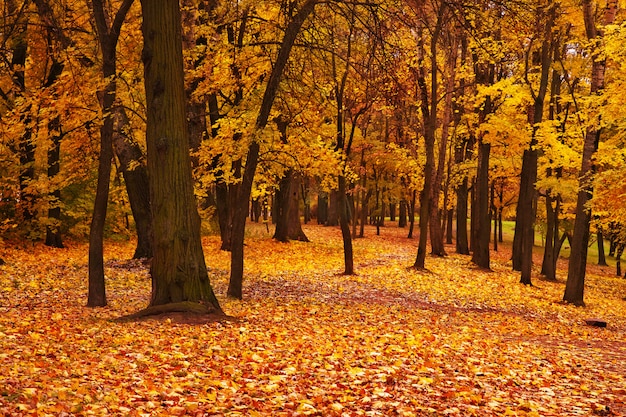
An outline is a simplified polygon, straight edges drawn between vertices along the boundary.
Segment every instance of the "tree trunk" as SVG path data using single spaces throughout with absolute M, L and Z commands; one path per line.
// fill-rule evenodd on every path
M 465 255 L 470 255 L 469 247 L 468 230 L 467 224 L 468 216 L 468 180 L 466 176 L 456 190 L 457 197 L 456 220 L 456 252 Z
M 150 174 L 150 192 L 153 215 L 154 251 L 151 268 L 152 284 L 151 306 L 189 301 L 204 304 L 212 312 L 222 312 L 210 283 L 202 249 L 200 231 L 200 221 L 195 200 L 189 148 L 189 134 L 186 115 L 182 48 L 181 15 L 178 0 L 164 0 L 158 3 L 150 0 L 142 0 L 144 47 L 142 57 L 144 68 L 147 111 L 147 123 L 146 134 L 148 167 Z
M 304 212 L 303 215 L 304 219 L 304 223 L 307 224 L 311 221 L 311 214 L 310 191 L 310 179 L 306 175 L 302 182 L 302 196 Z
M 324 192 L 319 192 L 318 195 L 317 219 L 317 223 L 325 225 L 327 224 L 328 216 L 328 194 Z
M 586 270 L 587 255 L 591 214 L 588 204 L 592 196 L 592 189 L 591 178 L 593 171 L 593 155 L 597 149 L 600 136 L 600 127 L 595 124 L 590 124 L 587 128 L 583 145 L 582 163 L 579 175 L 579 187 L 571 249 L 568 268 L 568 276 L 563 301 L 580 306 L 584 305 L 584 286 Z M 604 86 L 604 78 L 606 66 L 605 60 L 601 56 L 601 47 L 592 54 L 593 59 L 591 72 L 591 96 L 600 94 Z M 582 5 L 587 37 L 591 42 L 602 36 L 597 30 L 594 16 L 595 2 L 588 0 L 583 0 Z M 605 10 L 604 25 L 609 25 L 613 23 L 617 9 L 617 0 L 609 1 Z
M 458 51 L 458 40 L 456 36 L 453 36 L 451 44 L 448 50 L 448 56 L 446 68 L 449 72 L 446 82 L 446 86 L 441 133 L 438 150 L 438 160 L 436 169 L 433 174 L 433 184 L 431 190 L 430 213 L 430 230 L 431 254 L 439 256 L 445 256 L 444 236 L 443 225 L 441 218 L 442 211 L 439 206 L 439 199 L 442 187 L 445 164 L 447 158 L 446 151 L 448 147 L 448 141 L 450 126 L 453 122 L 454 105 L 453 100 L 454 92 L 456 85 L 456 70 Z M 444 204 L 444 211 L 447 207 Z
M 46 246 L 60 248 L 64 247 L 60 230 L 61 214 L 61 192 L 58 184 L 54 184 L 54 178 L 60 173 L 60 147 L 62 138 L 60 117 L 56 116 L 48 125 L 51 138 L 51 145 L 48 151 L 48 177 L 52 185 L 53 190 L 50 194 L 48 217 L 52 224 L 48 224 L 46 231 L 46 238 L 45 242 Z
M 513 268 L 521 271 L 520 283 L 527 285 L 532 285 L 531 277 L 534 236 L 533 224 L 536 218 L 536 207 L 537 193 L 534 185 L 537 179 L 538 150 L 536 149 L 538 125 L 543 119 L 544 103 L 550 77 L 550 70 L 552 62 L 552 28 L 556 14 L 555 6 L 553 5 L 546 10 L 545 23 L 540 57 L 541 75 L 538 89 L 536 93 L 529 83 L 529 87 L 534 100 L 532 110 L 529 114 L 529 122 L 532 126 L 532 135 L 529 148 L 524 151 L 523 158 L 519 196 L 516 215 L 516 224 L 513 248 Z
M 555 242 L 558 237 L 558 226 L 557 217 L 558 215 L 556 211 L 552 206 L 554 199 L 550 196 L 549 189 L 546 196 L 546 241 L 543 258 L 541 274 L 545 276 L 548 281 L 556 281 L 556 270 L 555 247 Z
M 454 226 L 454 210 L 450 209 L 449 209 L 447 210 L 446 211 L 446 244 L 451 245 L 452 243 L 452 229 Z
M 472 232 L 472 262 L 481 268 L 490 269 L 490 256 L 489 251 L 490 229 L 489 202 L 489 162 L 491 145 L 488 143 L 483 143 L 481 139 L 479 143 L 478 156 L 478 166 L 475 185 L 476 189 L 476 212 L 472 211 L 472 219 L 476 222 Z
M 244 260 L 244 237 L 248 203 L 258 162 L 260 148 L 258 142 L 254 141 L 249 145 L 244 173 L 237 195 L 237 203 L 234 211 L 232 237 L 231 269 L 227 296 L 242 299 L 243 266 Z M 266 86 L 256 123 L 256 127 L 259 132 L 266 127 L 277 91 L 293 45 L 302 25 L 306 19 L 313 11 L 318 0 L 307 0 L 298 11 L 286 27 L 283 40 L 280 47 Z
M 32 125 L 31 108 L 29 104 L 22 112 L 21 120 L 24 126 L 24 131 L 19 140 L 17 152 L 19 156 L 19 174 L 18 178 L 19 188 L 19 201 L 17 205 L 18 222 L 30 222 L 34 217 L 34 197 L 28 187 L 35 178 L 34 164 L 35 160 L 35 146 L 32 140 Z M 11 39 L 13 46 L 11 53 L 10 67 L 12 71 L 11 77 L 14 86 L 15 98 L 22 97 L 26 91 L 25 69 L 28 53 L 28 22 L 27 18 L 28 14 L 24 14 L 24 21 L 16 22 L 14 32 Z M 9 1 L 7 5 L 9 15 L 17 15 L 18 7 L 15 2 Z
M 272 212 L 272 219 L 275 224 L 275 231 L 273 237 L 273 239 L 283 242 L 287 242 L 289 240 L 288 235 L 288 225 L 287 227 L 290 205 L 290 200 L 289 196 L 290 194 L 292 169 L 285 172 L 279 183 L 279 186 L 275 193 L 275 199 Z
M 413 233 L 415 220 L 416 206 L 416 199 L 417 191 L 413 189 L 411 200 L 409 207 L 409 231 L 407 237 L 407 238 L 412 239 L 413 237 Z
M 276 193 L 276 203 L 274 213 L 276 216 L 276 228 L 273 238 L 282 242 L 286 242 L 289 240 L 309 241 L 302 229 L 300 220 L 299 209 L 299 201 L 300 179 L 298 174 L 290 168 L 285 173 L 280 182 L 279 188 Z
M 490 217 L 493 223 L 493 250 L 497 252 L 498 250 L 498 243 L 497 236 L 498 232 L 497 215 L 497 209 L 495 206 L 495 181 L 492 180 L 490 190 Z
M 335 226 L 339 225 L 339 209 L 340 211 L 339 205 L 342 198 L 337 190 L 331 190 L 329 197 L 328 211 L 327 220 L 325 224 L 328 226 Z
M 340 197 L 339 206 L 339 219 L 342 235 L 344 254 L 344 275 L 353 275 L 354 273 L 353 252 L 352 241 L 349 228 L 349 221 L 348 204 L 347 199 L 345 177 L 341 174 L 338 179 L 339 187 L 338 193 Z
M 403 228 L 407 226 L 407 204 L 406 200 L 402 199 L 399 204 L 399 208 L 398 225 L 399 228 Z
M 602 230 L 599 228 L 597 232 L 597 237 L 598 259 L 598 265 L 601 266 L 608 266 L 606 259 L 604 247 L 604 241 L 603 237 Z
M 101 146 L 99 158 L 97 186 L 89 238 L 89 280 L 87 305 L 91 307 L 107 305 L 104 274 L 103 247 L 103 235 L 107 209 L 113 151 L 112 141 L 114 126 L 114 121 L 112 112 L 116 97 L 116 50 L 117 42 L 122 24 L 129 9 L 132 4 L 132 0 L 124 0 L 115 16 L 114 20 L 110 27 L 107 21 L 103 0 L 92 0 L 93 9 L 98 35 L 103 57 L 103 64 L 102 68 L 103 78 L 106 82 L 101 103 L 104 119 L 100 130 Z
M 287 224 L 288 238 L 292 240 L 296 240 L 304 242 L 309 242 L 309 240 L 304 232 L 302 228 L 299 209 L 300 205 L 300 193 L 302 178 L 297 172 L 292 171 L 290 177 L 290 181 L 289 206 Z
M 413 267 L 421 270 L 425 269 L 425 261 L 428 237 L 431 196 L 434 184 L 434 158 L 435 136 L 437 125 L 437 108 L 438 98 L 437 89 L 438 79 L 436 55 L 431 56 L 431 81 L 430 92 L 427 83 L 427 72 L 424 61 L 426 54 L 424 48 L 423 29 L 419 29 L 417 82 L 420 98 L 420 105 L 423 123 L 426 160 L 424 168 L 424 179 L 423 188 L 420 194 L 420 217 L 419 222 L 420 234 L 416 259 Z M 441 27 L 441 19 L 437 19 L 436 29 L 431 38 L 430 47 L 431 53 L 436 51 L 436 43 Z
M 148 174 L 144 155 L 142 149 L 129 132 L 130 124 L 127 115 L 123 107 L 117 106 L 114 111 L 115 120 L 114 124 L 113 143 L 115 153 L 119 161 L 135 225 L 137 236 L 137 245 L 132 259 L 151 258 L 153 254 L 152 244 L 153 240 L 152 223 L 152 213 L 150 207 L 149 184 Z
M 359 235 L 360 239 L 364 237 L 364 228 L 367 221 L 369 205 L 369 200 L 372 194 L 372 190 L 367 188 L 367 192 L 363 191 L 363 199 L 361 205 L 361 214 Z M 366 184 L 365 176 L 363 182 L 364 189 Z
M 616 246 L 616 251 L 615 255 L 616 261 L 616 276 L 621 277 L 621 257 L 626 246 L 622 243 L 621 243 Z

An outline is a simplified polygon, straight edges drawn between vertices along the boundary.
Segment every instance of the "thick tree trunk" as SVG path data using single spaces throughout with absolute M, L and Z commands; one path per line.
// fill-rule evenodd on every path
M 126 113 L 123 107 L 117 106 L 114 111 L 115 120 L 114 124 L 113 143 L 115 153 L 119 161 L 135 225 L 137 236 L 137 245 L 132 259 L 151 258 L 153 254 L 152 244 L 153 240 L 152 223 L 152 213 L 150 207 L 149 182 L 145 158 L 142 149 L 129 132 L 130 124 Z
M 280 182 L 279 188 L 276 193 L 276 203 L 274 213 L 276 216 L 276 226 L 273 238 L 282 242 L 286 242 L 289 240 L 309 241 L 302 229 L 299 212 L 300 192 L 300 179 L 298 174 L 290 168 L 285 173 Z
M 204 304 L 215 312 L 222 312 L 210 283 L 202 249 L 200 231 L 200 218 L 197 211 L 191 167 L 185 100 L 182 48 L 181 15 L 178 0 L 164 0 L 158 3 L 151 0 L 142 0 L 144 47 L 142 57 L 144 66 L 147 112 L 147 127 L 146 134 L 151 203 L 153 215 L 154 251 L 151 268 L 152 286 L 151 306 L 190 301 Z
M 301 224 L 299 206 L 300 208 L 300 194 L 302 178 L 297 172 L 292 172 L 290 176 L 290 181 L 289 206 L 287 224 L 288 238 L 292 240 L 296 240 L 304 242 L 310 242 L 303 230 Z

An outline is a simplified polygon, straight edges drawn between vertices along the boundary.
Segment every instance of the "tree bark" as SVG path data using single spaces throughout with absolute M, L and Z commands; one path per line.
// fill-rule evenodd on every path
M 412 239 L 413 235 L 415 219 L 416 205 L 417 191 L 413 189 L 411 200 L 409 207 L 409 231 L 407 237 L 407 238 Z
M 433 174 L 433 183 L 431 191 L 429 230 L 430 230 L 431 254 L 439 256 L 445 256 L 444 235 L 443 225 L 441 217 L 447 207 L 443 207 L 442 211 L 439 206 L 439 201 L 443 180 L 445 164 L 447 157 L 448 140 L 449 136 L 450 126 L 453 122 L 453 99 L 456 82 L 456 71 L 458 51 L 458 43 L 456 35 L 452 35 L 452 39 L 451 44 L 448 49 L 448 56 L 446 68 L 449 72 L 445 85 L 445 96 L 441 134 L 438 150 L 438 159 L 437 166 Z M 436 52 L 435 49 L 430 52 Z
M 328 193 L 320 191 L 318 194 L 317 218 L 317 223 L 319 224 L 326 225 L 328 217 Z
M 200 231 L 200 221 L 195 200 L 189 148 L 189 134 L 186 115 L 182 47 L 181 14 L 178 0 L 142 0 L 144 49 L 141 55 L 144 67 L 147 114 L 146 138 L 154 237 L 154 255 L 151 266 L 152 285 L 151 306 L 188 301 L 204 304 L 214 312 L 222 312 L 210 283 L 202 249 Z
M 558 244 L 559 237 L 558 230 L 558 213 L 560 209 L 560 205 L 559 198 L 553 198 L 548 190 L 545 200 L 546 200 L 546 221 L 547 225 L 546 238 L 546 243 L 544 251 L 541 274 L 545 276 L 548 281 L 556 281 L 556 269 L 558 254 L 557 250 L 561 250 Z M 552 207 L 553 203 L 557 206 Z
M 92 5 L 98 33 L 98 37 L 102 52 L 103 63 L 102 67 L 103 79 L 107 80 L 104 88 L 101 105 L 104 119 L 100 131 L 100 149 L 97 186 L 89 237 L 89 283 L 87 305 L 91 307 L 107 305 L 104 273 L 103 248 L 103 235 L 107 209 L 113 151 L 112 140 L 114 125 L 114 121 L 112 112 L 116 97 L 116 46 L 122 24 L 129 9 L 132 4 L 132 0 L 124 0 L 110 27 L 107 22 L 103 0 L 93 0 Z
M 354 275 L 353 250 L 352 241 L 349 228 L 349 221 L 348 204 L 346 192 L 346 184 L 344 175 L 340 175 L 338 179 L 340 201 L 339 202 L 339 219 L 342 235 L 344 254 L 344 275 Z
M 456 191 L 457 197 L 456 222 L 456 252 L 460 254 L 469 255 L 470 253 L 469 249 L 468 228 L 467 222 L 468 218 L 468 198 L 469 194 L 468 187 L 468 178 L 465 176 Z
M 595 123 L 591 123 L 586 130 L 583 146 L 582 162 L 579 174 L 579 189 L 577 197 L 576 211 L 568 269 L 568 276 L 563 301 L 580 306 L 584 306 L 584 291 L 591 211 L 587 206 L 592 197 L 593 155 L 597 149 L 600 136 L 600 127 Z M 606 67 L 606 61 L 601 56 L 601 47 L 591 53 L 593 59 L 591 72 L 591 95 L 600 94 L 604 86 L 604 78 Z M 594 14 L 594 7 L 595 3 L 591 0 L 583 0 L 582 5 L 587 38 L 593 42 L 600 40 L 603 34 L 597 30 Z M 617 10 L 617 0 L 610 0 L 605 10 L 604 25 L 613 24 Z
M 299 209 L 301 196 L 300 193 L 302 180 L 301 175 L 294 171 L 292 171 L 290 177 L 289 207 L 287 219 L 287 234 L 289 239 L 305 242 L 309 242 L 309 240 L 302 228 Z
M 284 243 L 290 240 L 297 240 L 307 242 L 309 241 L 304 232 L 301 225 L 299 211 L 300 179 L 297 173 L 290 168 L 285 173 L 280 182 L 279 188 L 276 193 L 276 201 L 274 213 L 276 217 L 276 226 L 273 238 Z
M 48 151 L 48 176 L 54 190 L 49 194 L 50 198 L 48 212 L 48 221 L 53 223 L 47 225 L 46 232 L 46 236 L 45 245 L 51 247 L 60 248 L 64 247 L 60 230 L 61 224 L 61 191 L 58 185 L 54 184 L 54 178 L 60 173 L 60 148 L 62 136 L 61 129 L 61 121 L 59 115 L 49 122 L 49 130 L 51 138 L 51 145 Z
M 237 195 L 237 201 L 234 213 L 232 235 L 231 268 L 228 291 L 228 296 L 233 298 L 242 299 L 242 294 L 244 252 L 244 244 L 245 224 L 247 216 L 247 209 L 259 156 L 260 146 L 254 138 L 248 150 L 243 177 Z M 256 123 L 257 130 L 261 131 L 267 125 L 272 107 L 278 90 L 279 85 L 291 51 L 301 27 L 306 19 L 313 11 L 318 0 L 307 0 L 286 27 L 284 36 L 266 86 Z
M 537 139 L 538 124 L 543 120 L 543 113 L 545 97 L 549 81 L 550 70 L 552 62 L 552 28 L 556 14 L 555 6 L 551 5 L 548 10 L 543 31 L 541 53 L 541 76 L 538 90 L 535 92 L 529 82 L 527 82 L 534 100 L 532 110 L 529 114 L 529 121 L 532 126 L 532 136 L 528 149 L 524 150 L 523 158 L 519 196 L 516 215 L 516 223 L 513 247 L 513 269 L 520 270 L 521 274 L 520 282 L 526 285 L 532 285 L 531 277 L 534 234 L 533 226 L 536 218 L 536 205 L 537 193 L 535 187 L 537 177 L 538 151 L 536 147 Z
M 407 203 L 405 199 L 402 199 L 399 204 L 398 226 L 400 228 L 405 228 L 407 225 Z
M 472 262 L 481 268 L 490 269 L 490 256 L 489 252 L 490 230 L 489 201 L 489 164 L 491 145 L 480 140 L 478 150 L 478 166 L 475 185 L 476 189 L 476 212 L 472 212 L 472 219 L 475 219 L 475 226 L 472 230 Z
M 19 184 L 18 221 L 28 222 L 34 218 L 34 197 L 28 188 L 30 184 L 35 178 L 35 171 L 34 167 L 35 157 L 35 146 L 32 140 L 32 118 L 30 114 L 31 108 L 29 104 L 23 111 L 21 118 L 24 126 L 24 132 L 20 138 L 18 146 L 19 162 L 20 167 L 18 179 Z M 12 77 L 15 97 L 22 97 L 26 91 L 25 66 L 28 54 L 28 39 L 27 35 L 28 27 L 28 21 L 25 13 L 23 21 L 16 22 L 15 29 L 12 40 L 13 44 L 10 66 L 12 73 Z M 12 1 L 7 4 L 9 13 L 14 14 L 18 14 L 17 5 Z
M 490 269 L 490 255 L 489 251 L 490 231 L 489 182 L 489 167 L 491 146 L 490 143 L 484 142 L 481 134 L 478 140 L 478 164 L 474 188 L 474 200 L 472 210 L 472 226 L 471 230 L 472 262 L 481 268 Z M 495 64 L 491 63 L 487 64 L 475 63 L 475 70 L 477 82 L 483 85 L 492 85 L 495 78 Z M 486 96 L 479 112 L 479 123 L 484 123 L 488 116 L 493 110 L 492 97 Z
M 131 135 L 128 117 L 123 107 L 117 105 L 114 110 L 114 122 L 113 143 L 114 151 L 119 161 L 135 225 L 137 237 L 137 245 L 132 259 L 151 258 L 153 254 L 152 212 L 150 206 L 149 181 L 145 157 L 141 148 Z
M 601 266 L 608 266 L 606 259 L 604 247 L 604 242 L 602 230 L 598 228 L 597 233 L 597 237 L 598 259 L 598 265 Z

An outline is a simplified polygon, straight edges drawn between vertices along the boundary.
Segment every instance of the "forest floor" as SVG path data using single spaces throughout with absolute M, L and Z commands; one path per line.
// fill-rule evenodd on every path
M 105 249 L 108 307 L 85 308 L 87 293 L 87 244 L 70 242 L 67 249 L 51 249 L 39 244 L 11 245 L 6 241 L 0 252 L 7 265 L 0 266 L 0 415 L 249 416 L 321 415 L 330 416 L 626 416 L 626 280 L 614 277 L 614 269 L 590 266 L 586 281 L 585 308 L 562 304 L 566 263 L 560 264 L 559 282 L 547 282 L 534 274 L 532 288 L 518 283 L 519 275 L 511 271 L 507 246 L 492 255 L 492 272 L 473 267 L 468 256 L 456 255 L 452 246 L 446 258 L 427 257 L 427 271 L 412 271 L 417 241 L 406 239 L 406 230 L 386 226 L 377 237 L 374 229 L 366 228 L 366 238 L 354 240 L 356 276 L 344 276 L 340 230 L 316 226 L 304 226 L 310 242 L 275 243 L 260 225 L 251 225 L 247 242 L 243 301 L 225 299 L 230 254 L 219 251 L 218 237 L 205 237 L 204 246 L 214 288 L 230 320 L 193 324 L 178 323 L 175 318 L 120 323 L 112 319 L 143 309 L 149 301 L 150 281 L 145 263 L 130 260 L 134 242 L 106 242 Z M 606 329 L 585 325 L 587 318 L 599 318 L 608 322 Z

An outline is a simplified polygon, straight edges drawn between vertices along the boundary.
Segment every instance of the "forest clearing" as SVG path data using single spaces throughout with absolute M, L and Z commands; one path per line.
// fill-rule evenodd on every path
M 475 267 L 468 256 L 458 255 L 448 246 L 446 258 L 428 257 L 428 271 L 411 270 L 417 242 L 406 238 L 406 229 L 383 227 L 380 236 L 368 225 L 365 238 L 354 241 L 356 275 L 344 276 L 341 234 L 337 228 L 308 225 L 302 226 L 312 242 L 277 243 L 260 224 L 248 228 L 243 301 L 225 298 L 230 254 L 220 250 L 219 237 L 203 237 L 203 247 L 213 288 L 228 318 L 217 320 L 182 320 L 182 316 L 121 322 L 114 319 L 144 308 L 150 300 L 150 280 L 146 264 L 132 259 L 133 241 L 106 241 L 105 260 L 108 307 L 87 308 L 87 244 L 69 242 L 66 249 L 53 249 L 36 242 L 14 247 L 6 241 L 1 254 L 7 264 L 0 266 L 0 415 L 248 416 L 322 415 L 327 416 L 557 416 L 626 415 L 626 308 L 626 280 L 614 276 L 614 268 L 587 267 L 586 308 L 561 303 L 566 273 L 561 263 L 557 283 L 534 277 L 534 286 L 523 286 L 510 264 L 510 246 L 500 245 L 500 251 L 492 253 L 492 272 Z M 592 316 L 608 321 L 606 329 L 586 325 L 584 321 Z

